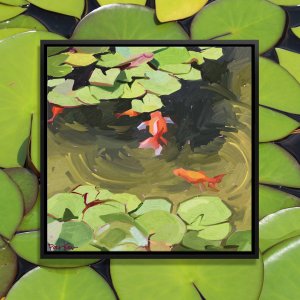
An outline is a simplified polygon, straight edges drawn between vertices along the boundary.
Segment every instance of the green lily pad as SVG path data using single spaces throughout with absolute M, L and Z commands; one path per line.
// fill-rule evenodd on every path
M 4 170 L 7 175 L 11 178 L 18 187 L 20 190 L 22 194 L 24 202 L 24 213 L 27 214 L 32 208 L 37 200 L 38 192 L 39 185 L 37 177 L 31 172 L 28 170 L 24 168 L 9 168 L 11 169 L 6 169 Z
M 122 193 L 112 194 L 112 192 L 108 199 L 114 200 L 125 205 L 126 212 L 130 212 L 134 210 L 141 204 L 141 200 L 135 195 L 127 193 Z M 102 196 L 102 194 L 100 191 L 100 196 Z
M 67 75 L 73 71 L 73 67 L 64 63 L 67 61 L 68 55 L 64 53 L 56 55 L 48 57 L 47 60 L 47 74 L 48 76 L 59 77 L 63 77 Z
M 76 17 L 80 19 L 84 9 L 85 5 L 85 1 L 83 0 L 71 0 L 57 1 L 39 0 L 29 0 L 27 1 L 43 9 L 54 12 L 67 15 Z
M 65 52 L 69 47 L 63 46 L 65 47 L 53 46 L 47 46 L 47 55 L 48 57 L 54 55 L 55 55 L 61 52 Z
M 283 68 L 279 65 L 265 58 L 261 57 L 259 63 L 259 103 L 263 105 L 284 111 L 296 114 L 300 114 L 300 86 L 296 79 L 292 76 Z
M 158 46 L 160 47 L 155 46 L 141 47 L 142 46 L 136 47 L 132 46 L 128 47 L 122 46 L 119 46 L 115 47 L 115 50 L 118 55 L 120 55 L 125 58 L 129 59 L 136 56 L 146 53 L 155 53 L 161 51 L 162 49 L 166 49 L 169 47 L 165 46 Z
M 66 63 L 76 67 L 87 66 L 92 64 L 98 60 L 92 55 L 94 54 L 86 53 L 67 53 L 68 56 L 64 63 Z
M 190 249 L 201 251 L 206 250 L 206 247 L 210 245 L 211 246 L 219 246 L 221 245 L 221 241 L 211 240 L 207 240 L 202 238 L 198 236 L 198 232 L 196 231 L 188 231 L 184 236 L 182 241 L 182 245 Z
M 63 39 L 58 35 L 46 32 L 27 32 L 16 35 L 12 38 L 7 38 L 0 43 L 0 55 L 6 59 L 1 63 L 0 84 L 0 93 L 2 101 L 2 108 L 0 112 L 0 128 L 7 128 L 2 132 L 0 140 L 1 147 L 0 152 L 0 166 L 6 168 L 23 166 L 27 155 L 29 154 L 33 163 L 38 170 L 39 168 L 40 138 L 39 110 L 40 96 L 39 88 L 40 84 L 39 65 L 39 50 L 40 40 Z M 28 153 L 28 146 L 30 132 L 31 130 L 31 153 Z M 21 65 L 19 62 L 19 57 L 23 57 Z
M 300 206 L 300 199 L 297 197 L 288 193 L 266 186 L 260 184 L 259 189 L 259 219 L 261 219 L 266 216 L 270 214 L 274 213 L 282 209 Z
M 110 4 L 114 4 L 119 3 L 128 4 L 145 5 L 147 0 L 97 0 L 98 3 L 102 6 Z
M 133 77 L 142 77 L 140 78 L 146 77 L 146 73 L 152 70 L 150 66 L 147 64 L 142 64 L 137 67 L 130 69 L 126 69 L 122 71 L 117 79 L 117 80 L 127 82 L 131 82 L 133 81 Z
M 210 240 L 221 240 L 227 237 L 231 230 L 231 225 L 228 223 L 220 223 L 222 224 L 211 225 L 213 226 L 208 226 L 202 230 L 199 231 L 197 236 L 203 239 Z
M 151 235 L 150 239 L 154 241 L 160 241 L 164 242 L 168 244 L 175 244 L 179 243 L 182 239 L 186 231 L 186 227 L 179 217 L 170 213 L 165 211 L 153 210 L 146 213 L 136 218 L 136 222 L 143 228 L 145 229 L 148 235 Z
M 44 25 L 34 18 L 30 16 L 26 15 L 20 15 L 16 17 L 1 23 L 0 24 L 0 29 L 11 28 L 16 28 L 29 30 L 32 29 L 38 31 L 47 31 L 47 29 Z
M 300 1 L 298 0 L 268 0 L 271 2 L 278 5 L 287 6 L 296 6 L 300 5 Z
M 173 74 L 186 74 L 190 72 L 191 70 L 191 65 L 187 64 L 169 64 L 171 65 L 166 65 L 159 67 L 159 69 L 167 72 Z
M 201 71 L 198 70 L 194 68 L 191 68 L 190 72 L 186 74 L 176 74 L 176 77 L 184 80 L 198 80 L 202 79 Z
M 274 144 L 268 143 L 263 143 L 259 145 L 259 182 L 269 184 L 284 186 L 299 188 L 300 186 L 300 168 L 298 163 L 295 158 L 282 148 Z
M 30 30 L 31 29 L 19 28 L 7 28 L 3 29 L 0 29 L 0 40 L 2 40 L 12 36 L 19 33 L 25 32 Z
M 267 216 L 260 221 L 259 226 L 259 242 L 260 250 L 263 252 L 275 245 L 289 238 L 300 235 L 300 223 L 299 225 L 300 208 L 296 207 L 284 209 L 272 214 Z
M 118 99 L 123 94 L 124 90 L 124 84 L 116 83 L 115 85 L 111 87 L 107 87 L 91 86 L 90 89 L 92 95 L 99 101 L 103 100 Z
M 201 53 L 202 57 L 206 58 L 207 59 L 216 60 L 223 56 L 223 49 L 220 47 L 200 47 L 201 51 L 202 49 Z M 190 52 L 191 54 L 191 51 Z
M 138 80 L 135 80 L 131 86 L 130 86 L 127 84 L 124 85 L 124 88 L 123 93 L 121 97 L 125 99 L 130 99 L 139 97 L 143 96 L 146 92 L 145 88 L 140 84 Z
M 36 265 L 49 267 L 56 268 L 70 268 L 84 266 L 92 264 L 98 261 L 100 259 L 40 259 L 40 231 L 32 231 L 31 232 L 27 232 L 16 234 L 11 241 L 11 246 L 16 253 L 21 257 L 26 260 Z
M 245 231 L 237 231 L 230 235 L 226 242 L 226 245 L 229 246 L 238 246 L 237 251 L 251 251 L 252 249 L 252 232 L 249 230 Z
M 108 68 L 115 67 L 119 65 L 120 65 L 126 61 L 126 58 L 118 53 L 108 53 L 110 54 L 101 55 L 97 63 L 97 66 L 105 67 Z
M 184 0 L 157 0 L 155 1 L 156 9 L 156 13 L 158 18 L 160 22 L 165 22 L 183 19 L 189 17 L 193 15 L 201 9 L 208 1 L 209 0 L 190 0 L 188 4 L 188 6 Z
M 109 47 L 101 46 L 102 47 L 97 46 L 99 47 L 94 46 L 96 47 L 89 47 L 87 46 L 77 47 L 77 46 L 73 48 L 75 48 L 77 52 L 82 53 L 98 54 L 103 53 L 109 52 Z
M 292 32 L 298 37 L 300 37 L 300 26 L 296 27 L 291 28 Z
M 93 299 L 110 300 L 114 300 L 116 299 L 113 292 L 106 281 L 95 271 L 88 267 L 84 267 L 73 269 L 59 269 L 43 268 L 37 267 L 29 272 L 18 281 L 8 293 L 6 300 L 29 299 L 42 299 L 46 300 L 55 299 L 75 299 L 79 297 L 83 300 Z
M 225 0 L 217 0 L 204 7 L 194 18 L 191 27 L 191 33 L 192 39 L 209 40 L 209 39 L 226 40 L 259 40 L 259 50 L 261 54 L 266 51 L 276 44 L 281 37 L 284 30 L 286 16 L 284 10 L 278 6 L 266 1 L 254 1 L 234 0 L 229 1 Z
M 267 142 L 280 139 L 285 137 L 291 133 L 297 128 L 298 128 L 300 124 L 295 120 L 285 115 L 261 106 L 259 108 L 259 142 Z
M 300 258 L 300 237 L 299 236 L 287 240 L 275 246 L 264 254 L 264 285 L 259 299 L 263 300 L 267 300 L 271 299 L 275 300 L 296 299 L 299 297 L 299 287 L 298 283 L 299 279 L 299 269 L 296 265 Z
M 164 50 L 158 51 L 154 56 L 155 61 L 156 65 L 160 67 L 163 66 L 171 64 L 178 64 L 185 63 L 190 57 L 190 55 L 188 51 L 185 47 L 168 47 Z
M 36 202 L 33 207 L 23 218 L 17 230 L 18 232 L 27 231 L 36 230 L 40 228 L 40 194 L 39 194 L 37 199 Z
M 231 215 L 230 209 L 223 203 L 221 199 L 217 197 L 205 196 L 198 197 L 195 197 L 186 201 L 182 202 L 179 206 L 177 213 L 181 218 L 189 224 L 191 224 L 196 221 L 199 216 L 201 216 L 201 225 L 210 225 L 215 224 L 226 221 Z
M 14 6 L 20 6 L 27 5 L 28 3 L 28 1 L 26 0 L 1 0 L 0 3 L 1 3 Z
M 299 83 L 300 83 L 300 71 L 298 67 L 296 66 L 300 64 L 300 54 L 295 52 L 290 51 L 278 48 L 276 48 L 276 52 L 278 56 L 280 65 L 286 69 L 290 74 L 296 78 Z M 300 5 L 300 0 L 299 3 Z
M 115 40 L 187 40 L 188 36 L 187 35 L 179 24 L 171 22 L 166 24 L 158 24 L 155 18 L 155 13 L 153 9 L 134 5 L 128 5 L 112 4 L 114 5 L 105 6 L 95 10 L 84 18 L 82 20 L 75 29 L 72 38 L 76 40 L 81 39 L 92 39 Z
M 132 100 L 131 105 L 132 103 L 132 109 L 137 112 L 141 113 L 148 112 L 152 112 L 159 109 L 163 107 L 163 104 L 160 98 L 157 96 L 153 94 L 146 94 L 143 99 L 144 100 Z
M 111 260 L 111 272 L 113 284 L 119 297 L 124 300 L 140 299 L 142 294 L 143 300 L 162 299 L 183 300 L 181 299 L 196 300 L 200 299 L 199 290 L 205 299 L 244 300 L 249 300 L 258 299 L 261 288 L 263 276 L 263 263 L 261 258 L 257 260 L 214 260 L 210 259 L 190 260 L 139 260 Z M 251 285 L 251 289 L 247 288 Z
M 61 78 L 57 79 L 52 79 L 47 81 L 47 83 L 48 87 L 54 87 L 61 84 L 65 83 L 65 79 L 64 78 Z
M 19 224 L 22 219 L 24 210 L 23 198 L 21 193 L 17 186 L 10 178 L 6 173 L 0 170 L 0 220 L 1 218 L 0 227 L 0 234 L 6 238 L 10 239 L 16 230 Z
M 12 285 L 16 275 L 18 266 L 17 265 L 17 257 L 15 254 L 7 244 L 3 241 L 1 237 L 0 238 L 0 275 L 1 279 L 0 284 L 0 297 L 4 297 L 11 286 Z
M 138 209 L 131 213 L 131 214 L 133 217 L 137 217 L 151 211 L 157 210 L 162 211 L 171 212 L 172 204 L 172 203 L 165 199 L 158 199 L 154 198 L 152 199 L 146 199 Z
M 82 196 L 77 194 L 71 193 L 60 193 L 53 196 L 49 199 L 47 203 L 48 209 L 47 213 L 55 217 L 56 218 L 62 218 L 66 208 L 67 208 L 71 211 L 73 215 L 79 217 L 84 209 L 85 207 L 84 200 Z
M 91 77 L 90 77 L 89 81 L 92 85 L 101 86 L 113 86 L 117 78 L 120 73 L 120 69 L 116 68 L 112 68 L 112 69 L 107 70 L 105 74 L 99 69 L 95 69 L 92 73 Z
M 21 7 L 8 5 L 2 4 L 0 2 L 0 21 L 4 21 L 8 19 L 12 18 L 22 13 L 27 10 L 27 8 L 23 8 Z

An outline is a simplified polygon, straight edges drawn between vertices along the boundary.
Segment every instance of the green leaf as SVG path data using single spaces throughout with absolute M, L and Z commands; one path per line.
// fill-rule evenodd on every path
M 186 231 L 186 227 L 179 217 L 168 212 L 164 211 L 153 210 L 146 213 L 136 218 L 136 222 L 143 228 L 145 229 L 148 235 L 153 235 L 149 238 L 154 241 L 160 241 L 164 242 L 168 244 L 175 244 L 179 243 L 182 239 Z
M 285 137 L 293 132 L 297 128 L 298 128 L 300 124 L 295 120 L 285 115 L 261 106 L 259 108 L 259 142 L 267 142 L 280 139 Z
M 10 240 L 17 228 L 23 216 L 24 207 L 22 194 L 21 193 L 17 186 L 10 178 L 6 173 L 0 170 L 0 217 L 1 220 L 0 225 L 0 234 L 6 238 Z
M 300 114 L 300 86 L 296 79 L 292 76 L 283 68 L 279 65 L 265 58 L 261 57 L 259 63 L 259 103 L 263 105 L 284 111 L 296 114 Z
M 98 3 L 102 6 L 109 4 L 114 4 L 119 3 L 126 4 L 130 4 L 145 5 L 147 0 L 97 0 Z
M 267 1 L 261 0 L 248 1 L 240 0 L 217 0 L 203 8 L 194 18 L 191 27 L 191 33 L 192 39 L 209 40 L 209 39 L 226 40 L 259 40 L 259 50 L 261 54 L 266 51 L 276 44 L 281 37 L 284 30 L 286 16 L 284 10 L 277 6 Z
M 132 109 L 137 112 L 141 113 L 148 112 L 152 112 L 159 109 L 163 107 L 163 104 L 161 100 L 158 96 L 151 94 L 146 94 L 143 99 L 144 100 L 132 100 Z
M 202 76 L 200 71 L 194 68 L 191 68 L 191 71 L 189 73 L 185 74 L 179 74 L 175 76 L 177 77 L 184 80 L 198 80 L 202 79 Z
M 245 231 L 237 231 L 230 235 L 226 242 L 226 245 L 229 246 L 238 246 L 237 251 L 251 251 L 252 249 L 252 232 L 249 230 Z
M 144 200 L 141 206 L 131 214 L 133 217 L 137 217 L 151 211 L 157 210 L 162 211 L 171 212 L 172 204 L 172 203 L 165 199 L 158 199 L 154 198 L 152 199 L 148 199 Z
M 230 209 L 223 203 L 221 199 L 217 197 L 207 196 L 198 196 L 180 203 L 177 213 L 181 218 L 189 224 L 193 223 L 198 217 L 204 215 L 201 219 L 201 225 L 210 225 L 215 224 L 226 221 L 231 215 Z
M 22 13 L 28 9 L 26 8 L 25 8 L 14 6 L 2 4 L 0 2 L 0 21 L 4 21 L 8 19 L 12 18 Z
M 190 260 L 149 260 L 145 259 L 127 260 L 111 260 L 111 272 L 113 284 L 120 299 L 127 300 L 140 299 L 142 294 L 143 300 L 164 299 L 181 300 L 185 299 L 192 300 L 200 300 L 199 290 L 205 299 L 242 300 L 251 300 L 259 298 L 263 276 L 263 267 L 262 258 L 255 260 L 233 259 L 229 261 L 227 259 L 219 260 L 208 259 Z M 251 289 L 247 288 L 251 285 Z
M 47 203 L 48 209 L 47 213 L 55 217 L 56 218 L 62 218 L 66 208 L 70 209 L 73 215 L 79 217 L 84 209 L 85 207 L 84 200 L 82 196 L 77 194 L 71 193 L 59 193 L 49 198 Z
M 25 214 L 29 212 L 32 208 L 37 200 L 39 183 L 37 178 L 33 173 L 28 170 L 24 168 L 12 168 L 10 169 L 5 169 L 4 171 L 12 180 L 18 187 L 23 197 L 24 205 L 24 212 Z
M 200 47 L 202 56 L 207 59 L 216 60 L 223 56 L 223 51 L 221 47 Z
M 54 87 L 61 84 L 65 83 L 65 79 L 63 78 L 58 78 L 60 79 L 56 79 L 48 80 L 47 83 L 48 87 Z
M 128 47 L 122 46 L 116 46 L 115 49 L 116 53 L 121 56 L 128 59 L 142 54 L 145 53 L 153 53 L 161 51 L 162 49 L 166 49 L 168 47 L 166 46 L 159 46 L 161 47 L 154 46 L 140 47 L 142 46 L 136 47 L 132 46 Z
M 282 148 L 274 144 L 268 143 L 264 143 L 259 145 L 259 182 L 269 184 L 299 188 L 300 186 L 300 170 L 299 165 L 295 158 Z
M 300 207 L 294 207 L 281 210 L 277 212 L 267 216 L 260 221 L 259 226 L 259 242 L 260 250 L 263 252 L 275 245 L 289 238 L 300 235 L 300 225 L 299 221 L 300 215 Z
M 7 28 L 5 29 L 0 29 L 0 41 L 7 38 L 19 33 L 22 33 L 30 30 L 31 29 L 19 28 Z
M 135 80 L 132 85 L 125 84 L 124 87 L 123 93 L 121 97 L 122 98 L 126 99 L 130 99 L 139 97 L 143 96 L 146 92 L 145 88 L 139 83 L 139 80 Z
M 142 64 L 137 67 L 129 69 L 126 69 L 121 72 L 119 77 L 116 79 L 120 81 L 131 82 L 133 81 L 133 77 L 142 77 L 140 78 L 146 77 L 146 73 L 152 70 L 152 68 L 147 64 Z
M 186 63 L 195 62 L 199 65 L 203 64 L 204 62 L 203 54 L 201 52 L 195 51 L 189 51 L 190 58 L 189 56 L 188 62 L 187 60 Z
M 117 83 L 112 87 L 105 87 L 91 86 L 90 89 L 91 93 L 94 97 L 100 101 L 103 100 L 107 100 L 116 99 L 120 98 L 124 91 L 124 85 L 119 83 Z
M 168 65 L 165 65 L 160 67 L 159 69 L 173 74 L 186 74 L 190 72 L 191 70 L 191 65 L 189 64 L 172 64 Z M 177 75 L 176 77 L 178 77 Z
M 59 53 L 61 52 L 65 52 L 69 47 L 63 46 L 65 47 L 53 46 L 47 46 L 47 55 L 48 57 Z
M 1 23 L 0 24 L 0 29 L 9 28 L 14 28 L 30 30 L 31 29 L 38 31 L 47 31 L 47 29 L 44 25 L 34 18 L 30 16 L 26 15 L 20 15 L 16 17 Z M 11 0 L 7 0 L 9 1 Z
M 85 17 L 77 26 L 71 38 L 75 40 L 82 39 L 122 40 L 187 40 L 188 36 L 180 25 L 174 22 L 164 24 L 160 24 L 156 21 L 154 9 L 133 5 L 124 5 L 117 4 L 113 5 L 101 7 Z
M 280 65 L 287 70 L 290 74 L 295 77 L 300 84 L 300 71 L 298 67 L 297 67 L 300 63 L 300 54 L 295 52 L 290 51 L 278 48 L 276 48 L 276 52 L 278 56 Z M 300 0 L 299 3 L 300 5 Z
M 20 6 L 27 5 L 28 3 L 28 1 L 24 0 L 1 0 L 0 3 L 1 3 L 14 6 Z
M 71 0 L 57 1 L 39 0 L 27 0 L 31 3 L 43 9 L 54 12 L 71 16 L 73 16 L 80 19 L 84 9 L 85 4 L 85 0 Z
M 70 52 L 66 54 L 68 55 L 68 56 L 64 63 L 66 63 L 71 65 L 77 67 L 87 66 L 92 64 L 98 60 L 92 55 L 94 54 L 84 53 L 72 53 Z
M 299 38 L 300 38 L 300 25 L 299 27 L 295 27 L 291 28 L 292 32 Z
M 207 249 L 205 248 L 209 245 L 215 246 L 219 246 L 221 245 L 221 241 L 207 240 L 202 238 L 198 236 L 198 232 L 196 231 L 188 231 L 184 236 L 182 242 L 182 244 L 186 247 L 190 249 L 195 249 L 193 250 L 202 251 Z
M 36 265 L 49 267 L 56 268 L 70 268 L 88 265 L 94 263 L 98 261 L 98 259 L 52 259 L 54 258 L 46 259 L 40 259 L 40 231 L 32 231 L 28 232 L 20 233 L 15 235 L 11 242 L 11 246 L 16 253 L 21 257 L 27 261 Z
M 298 235 L 297 237 L 287 240 L 275 246 L 264 254 L 264 284 L 259 300 L 267 300 L 271 299 L 273 300 L 296 299 L 299 297 L 299 287 L 298 283 L 300 274 L 297 264 L 300 258 L 300 238 Z
M 223 224 L 218 224 L 210 226 L 208 226 L 202 230 L 199 231 L 197 236 L 203 239 L 210 240 L 221 240 L 227 237 L 231 230 L 231 225 L 228 223 L 221 223 Z
M 53 56 L 51 56 L 47 58 L 47 74 L 48 76 L 57 77 L 63 77 L 67 75 L 73 71 L 73 67 L 63 63 L 65 63 L 68 57 L 68 55 L 63 53 L 64 54 L 60 54 Z
M 126 58 L 118 53 L 108 53 L 110 54 L 101 55 L 100 59 L 98 60 L 97 65 L 98 66 L 109 68 L 118 66 L 119 65 L 120 65 L 126 61 Z
M 1 237 L 0 238 L 0 275 L 1 279 L 0 284 L 0 297 L 4 297 L 13 283 L 16 275 L 18 266 L 17 263 L 17 257 L 10 247 L 3 241 Z
M 141 204 L 141 200 L 135 195 L 127 193 L 118 193 L 116 194 L 111 194 L 108 199 L 111 199 L 123 204 L 124 204 L 127 212 L 130 212 L 134 210 Z M 101 193 L 100 194 L 101 196 Z
M 166 65 L 175 64 L 180 64 L 185 62 L 189 59 L 190 55 L 188 51 L 185 47 L 167 47 L 166 49 L 162 49 L 162 50 L 155 53 L 154 58 L 159 67 Z
M 77 46 L 73 48 L 75 48 L 77 52 L 82 53 L 87 53 L 94 54 L 105 53 L 109 51 L 109 47 L 89 47 L 87 46 L 77 47 Z
M 300 5 L 300 0 L 268 0 L 271 2 L 278 5 L 287 6 L 296 6 Z
M 261 219 L 266 216 L 270 214 L 274 213 L 282 209 L 293 207 L 300 206 L 300 199 L 292 194 L 286 193 L 277 189 L 262 185 L 260 185 L 259 188 L 259 219 Z
M 156 13 L 158 18 L 160 22 L 165 22 L 183 19 L 189 17 L 193 15 L 201 9 L 208 1 L 209 0 L 190 0 L 188 4 L 188 6 L 184 0 L 157 0 L 155 1 L 156 9 Z
M 165 72 L 159 71 L 153 71 L 146 72 L 146 76 L 150 79 L 141 79 L 137 80 L 139 84 L 140 84 L 148 91 L 155 94 L 160 95 L 169 95 L 177 91 L 181 88 L 181 85 L 179 81 L 174 77 Z
M 101 86 L 113 86 L 117 78 L 120 73 L 120 69 L 114 68 L 107 70 L 105 75 L 101 70 L 102 69 L 95 69 L 92 73 L 91 77 L 90 77 L 89 81 L 92 85 Z
M 113 292 L 106 281 L 95 271 L 88 267 L 84 267 L 73 269 L 54 269 L 37 267 L 29 272 L 18 281 L 8 293 L 6 300 L 29 299 L 42 299 L 46 300 L 55 299 L 75 299 L 79 297 L 82 300 L 94 299 L 109 300 L 114 300 L 116 299 Z

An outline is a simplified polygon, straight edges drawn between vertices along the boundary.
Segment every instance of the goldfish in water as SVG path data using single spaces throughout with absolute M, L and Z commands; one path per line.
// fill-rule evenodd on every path
M 125 116 L 134 117 L 139 115 L 141 114 L 131 109 L 128 110 L 121 113 L 116 113 L 115 116 L 117 118 L 121 118 L 119 117 Z
M 61 114 L 64 110 L 64 108 L 59 106 L 53 105 L 52 108 L 52 116 L 48 121 L 48 123 L 53 123 L 55 118 L 56 118 L 57 115 Z
M 196 171 L 188 170 L 181 168 L 179 168 L 172 171 L 177 176 L 181 177 L 187 181 L 188 182 L 196 185 L 201 184 L 202 187 L 205 188 L 205 183 L 207 183 L 207 186 L 213 189 L 217 190 L 216 185 L 221 182 L 223 178 L 226 174 L 220 174 L 213 177 L 209 177 L 202 171 Z

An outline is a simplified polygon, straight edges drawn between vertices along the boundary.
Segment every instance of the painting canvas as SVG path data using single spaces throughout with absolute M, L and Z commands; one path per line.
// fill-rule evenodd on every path
M 255 125 L 257 96 L 256 59 L 256 43 L 218 42 L 211 43 L 189 42 L 121 42 L 56 42 L 43 42 L 42 53 L 42 180 L 42 257 L 122 256 L 206 257 L 255 257 L 257 253 L 257 200 L 255 196 L 256 176 L 256 132 Z

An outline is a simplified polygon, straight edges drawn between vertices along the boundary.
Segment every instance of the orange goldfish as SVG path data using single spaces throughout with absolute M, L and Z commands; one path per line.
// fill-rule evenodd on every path
M 53 105 L 52 108 L 52 116 L 48 121 L 48 123 L 53 123 L 55 118 L 56 118 L 57 115 L 61 114 L 64 110 L 64 108 L 59 106 Z
M 207 186 L 213 189 L 217 190 L 216 188 L 216 184 L 221 182 L 223 178 L 226 174 L 221 174 L 213 177 L 209 177 L 202 171 L 196 171 L 188 170 L 181 168 L 179 168 L 172 171 L 177 176 L 181 177 L 187 181 L 188 182 L 196 185 L 201 184 L 205 189 L 205 183 L 207 183 Z
M 139 115 L 141 114 L 131 109 L 130 109 L 126 111 L 121 113 L 116 113 L 115 116 L 116 118 L 120 118 L 121 116 L 125 116 L 134 117 Z

